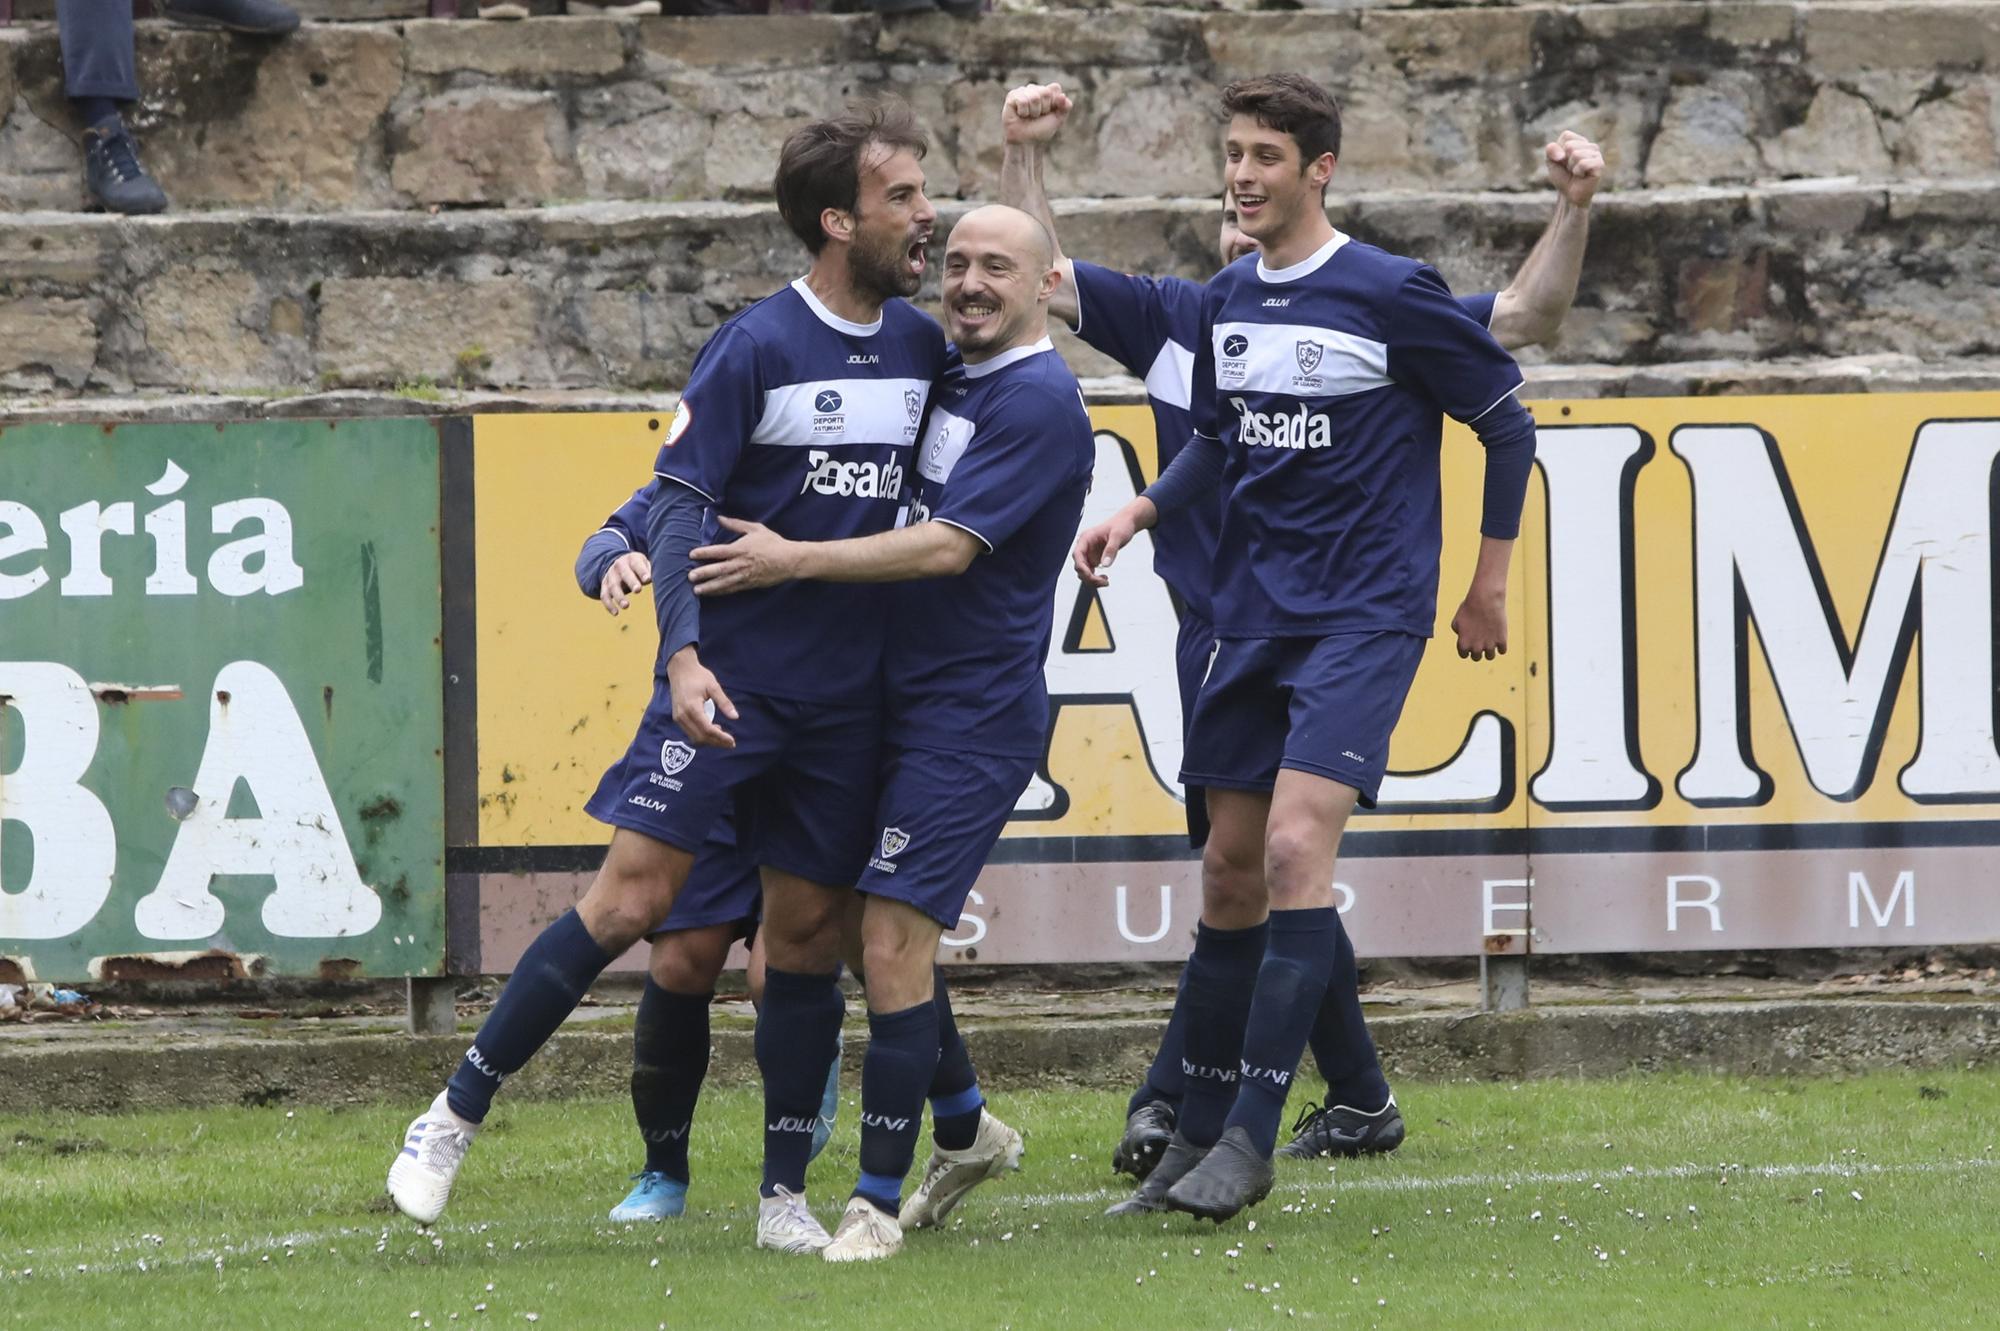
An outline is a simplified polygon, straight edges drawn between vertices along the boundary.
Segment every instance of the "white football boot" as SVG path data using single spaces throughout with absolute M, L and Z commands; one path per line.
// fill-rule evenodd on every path
M 813 1216 L 805 1196 L 780 1186 L 773 1197 L 759 1197 L 756 1247 L 794 1254 L 810 1254 L 824 1249 L 832 1240 L 823 1225 Z
M 895 1255 L 903 1246 L 903 1230 L 897 1219 L 862 1197 L 855 1197 L 850 1200 L 831 1240 L 820 1255 L 828 1262 L 845 1262 L 879 1260 Z
M 405 1142 L 388 1172 L 387 1189 L 397 1208 L 414 1221 L 427 1225 L 435 1222 L 445 1209 L 455 1178 L 478 1127 L 450 1112 L 445 1092 L 440 1092 L 429 1108 L 408 1126 Z
M 938 1225 L 976 1185 L 1001 1174 L 1019 1169 L 1025 1146 L 1021 1134 L 982 1108 L 978 1132 L 972 1145 L 962 1150 L 946 1150 L 935 1146 L 919 1187 L 902 1206 L 899 1218 L 902 1227 L 908 1229 Z

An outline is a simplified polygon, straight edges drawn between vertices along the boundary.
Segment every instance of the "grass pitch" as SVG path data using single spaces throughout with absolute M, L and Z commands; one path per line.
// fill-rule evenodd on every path
M 47 1121 L 0 1118 L 0 1327 L 773 1327 L 998 1328 L 1342 1326 L 1398 1328 L 1993 1327 L 2000 1293 L 2000 1074 L 1969 1071 L 1806 1081 L 1670 1076 L 1611 1081 L 1400 1086 L 1410 1140 L 1391 1158 L 1287 1166 L 1270 1200 L 1221 1229 L 1188 1218 L 1114 1223 L 1098 1213 L 1125 1190 L 1106 1167 L 1123 1097 L 1079 1091 L 995 1095 L 995 1110 L 1029 1134 L 1025 1172 L 977 1191 L 943 1232 L 914 1234 L 896 1261 L 846 1268 L 752 1250 L 758 1105 L 746 1092 L 710 1094 L 698 1119 L 691 1215 L 660 1226 L 612 1226 L 603 1219 L 638 1159 L 627 1107 L 615 1102 L 501 1105 L 471 1154 L 446 1221 L 427 1232 L 388 1212 L 382 1180 L 405 1123 L 431 1090 L 414 1087 L 408 1105 L 337 1110 L 264 1108 Z M 850 1093 L 833 1145 L 813 1170 L 813 1194 L 829 1224 L 854 1175 L 856 1110 Z

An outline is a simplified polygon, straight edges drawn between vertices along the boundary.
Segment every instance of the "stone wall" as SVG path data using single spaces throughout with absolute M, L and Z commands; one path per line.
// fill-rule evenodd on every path
M 979 197 L 995 188 L 999 100 L 1007 87 L 1029 78 L 1059 78 L 1080 96 L 1080 111 L 1053 164 L 1052 191 L 1090 197 L 1203 194 L 1216 187 L 1212 101 L 1220 81 L 1273 68 L 1301 68 L 1340 89 L 1348 116 L 1340 185 L 1347 190 L 1532 189 L 1539 144 L 1560 127 L 1576 127 L 1605 143 L 1620 188 L 1832 176 L 1889 179 L 1985 177 L 2000 172 L 2000 4 L 1938 0 L 1809 4 L 1681 0 L 1657 4 L 1517 4 L 1411 9 L 1338 4 L 1302 12 L 1223 13 L 1145 8 L 995 14 L 970 24 L 939 15 L 886 22 L 870 15 L 805 15 L 733 20 L 569 20 L 513 24 L 423 21 L 309 26 L 285 42 L 260 43 L 143 24 L 141 42 L 145 154 L 180 207 L 300 210 L 764 198 L 775 148 L 790 125 L 869 92 L 894 91 L 909 99 L 936 136 L 929 169 L 939 196 Z M 0 30 L 0 207 L 78 208 L 82 198 L 52 29 Z
M 692 354 L 719 321 L 796 273 L 798 246 L 767 206 L 591 204 L 541 210 L 305 216 L 234 214 L 149 219 L 0 217 L 0 388 L 19 390 L 243 390 L 422 383 L 484 387 L 655 389 L 677 385 Z M 1601 203 L 1578 305 L 1550 357 L 1631 366 L 1688 360 L 1903 355 L 1935 359 L 2000 355 L 2000 182 L 1947 187 L 1835 184 L 1651 191 Z M 1459 290 L 1499 287 L 1546 220 L 1547 203 L 1526 195 L 1378 195 L 1349 200 L 1337 219 L 1354 234 L 1405 252 L 1431 255 Z M 1190 200 L 1085 202 L 1063 209 L 1063 238 L 1072 253 L 1130 269 L 1204 276 L 1212 269 L 1213 203 Z M 1075 356 L 1081 374 L 1109 372 L 1101 358 Z

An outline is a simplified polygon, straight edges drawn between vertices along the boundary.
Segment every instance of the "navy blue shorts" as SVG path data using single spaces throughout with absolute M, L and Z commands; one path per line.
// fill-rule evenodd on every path
M 1180 614 L 1176 643 L 1176 667 L 1183 722 L 1183 742 L 1189 737 L 1197 697 L 1215 647 L 1214 628 L 1205 618 L 1183 607 Z M 1185 785 L 1186 815 L 1190 845 L 1198 849 L 1205 845 L 1209 831 L 1205 794 L 1200 786 Z
M 761 916 L 761 879 L 757 864 L 738 848 L 732 818 L 726 813 L 696 853 L 693 866 L 666 919 L 648 934 L 649 938 L 667 933 L 725 925 L 735 925 L 735 937 L 746 938 L 753 934 Z
M 851 886 L 867 861 L 878 786 L 882 713 L 878 706 L 803 702 L 740 692 L 731 696 L 740 718 L 721 722 L 737 741 L 735 748 L 694 747 L 672 719 L 668 683 L 661 678 L 628 754 L 608 770 L 585 808 L 592 816 L 693 853 L 699 851 L 724 813 L 734 813 L 741 857 L 826 886 Z
M 929 916 L 947 930 L 956 927 L 974 883 L 1038 765 L 1037 758 L 977 754 L 926 748 L 891 748 L 886 755 L 876 839 L 871 857 L 858 885 L 864 893 L 901 901 Z
M 1197 703 L 1185 755 L 1182 782 L 1220 788 L 1269 791 L 1281 767 L 1315 774 L 1356 788 L 1364 806 L 1372 806 L 1386 767 L 1390 739 L 1427 643 L 1424 638 L 1401 632 L 1371 632 L 1312 638 L 1222 639 Z

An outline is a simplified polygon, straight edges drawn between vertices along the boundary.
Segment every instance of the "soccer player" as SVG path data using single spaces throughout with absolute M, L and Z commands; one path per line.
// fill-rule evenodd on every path
M 1169 464 L 1191 434 L 1188 406 L 1202 286 L 1186 279 L 1137 277 L 1066 257 L 1042 183 L 1044 158 L 1073 104 L 1059 84 L 1016 87 L 1004 104 L 1001 198 L 1038 216 L 1058 239 L 1057 266 L 1066 279 L 1050 303 L 1051 314 L 1147 384 L 1161 466 Z M 1382 1071 L 1363 1016 L 1351 943 L 1336 919 L 1334 968 L 1309 1043 L 1328 1088 L 1324 1106 L 1309 1106 L 1279 1156 L 1299 1158 L 1392 1151 L 1404 1140 L 1404 1123 Z M 1569 130 L 1544 149 L 1548 176 L 1558 193 L 1554 215 L 1507 289 L 1460 300 L 1509 349 L 1553 338 L 1574 298 L 1588 234 L 1588 208 L 1603 176 L 1603 157 L 1596 144 Z M 1214 639 L 1208 585 L 1222 509 L 1216 502 L 1162 517 L 1152 534 L 1155 569 L 1168 586 L 1179 617 L 1177 664 L 1185 732 Z M 1149 1073 L 1130 1099 L 1125 1133 L 1113 1155 L 1113 1167 L 1143 1181 L 1170 1139 L 1184 1087 L 1181 1062 L 1185 1009 L 1177 1003 Z M 1223 265 L 1258 251 L 1258 242 L 1238 229 L 1234 201 L 1224 195 L 1218 248 Z M 1190 844 L 1200 849 L 1207 837 L 1206 806 L 1199 788 L 1187 789 Z
M 1266 1196 L 1282 1105 L 1336 960 L 1333 866 L 1341 832 L 1357 801 L 1372 801 L 1385 768 L 1388 742 L 1433 623 L 1441 535 L 1439 451 L 1443 413 L 1470 424 L 1487 450 L 1482 540 L 1471 588 L 1452 621 L 1462 658 L 1488 660 L 1506 649 L 1506 574 L 1534 450 L 1534 421 L 1516 399 L 1519 367 L 1428 266 L 1349 239 L 1327 221 L 1323 198 L 1339 155 L 1339 109 L 1325 90 L 1302 76 L 1280 73 L 1225 88 L 1227 180 L 1242 229 L 1260 248 L 1231 264 L 1204 289 L 1193 370 L 1190 441 L 1146 493 L 1079 537 L 1074 557 L 1080 577 L 1102 586 L 1105 568 L 1136 532 L 1222 488 L 1225 495 L 1211 594 L 1217 639 L 1188 734 L 1183 780 L 1206 789 L 1212 828 L 1203 859 L 1203 915 L 1184 981 L 1186 1093 L 1173 1139 L 1137 1194 L 1114 1213 L 1177 1209 L 1222 1220 Z
M 683 574 L 710 505 L 813 539 L 855 538 L 889 529 L 905 499 L 906 460 L 945 357 L 938 326 L 902 299 L 919 289 L 936 214 L 922 188 L 925 139 L 905 106 L 892 102 L 805 125 L 785 141 L 773 186 L 781 215 L 813 257 L 807 275 L 726 322 L 701 350 L 655 466 L 661 484 L 646 518 L 661 636 L 654 695 L 629 753 L 607 773 L 588 809 L 615 827 L 603 867 L 581 901 L 530 945 L 449 1085 L 410 1126 L 388 1184 L 397 1206 L 420 1223 L 436 1220 L 495 1090 L 549 1038 L 607 964 L 668 916 L 700 847 L 726 806 L 735 805 L 748 852 L 761 869 L 767 972 L 756 1048 L 765 1091 L 765 1147 L 757 1245 L 810 1254 L 829 1240 L 804 1198 L 805 1163 L 845 1005 L 837 984 L 843 907 L 866 861 L 879 765 L 881 648 L 887 601 L 871 586 L 772 587 L 700 610 Z
M 614 1222 L 658 1221 L 683 1215 L 690 1178 L 689 1150 L 692 1121 L 711 1055 L 709 1010 L 732 943 L 740 939 L 749 941 L 748 989 L 754 1006 L 762 1006 L 764 959 L 757 935 L 761 890 L 757 866 L 739 851 L 732 818 L 725 814 L 708 835 L 667 918 L 650 935 L 649 969 L 635 1020 L 631 1097 L 645 1152 L 644 1168 L 632 1177 L 633 1188 L 608 1216 Z M 636 491 L 584 544 L 574 565 L 579 588 L 616 617 L 652 579 L 644 532 L 657 480 Z M 829 1139 L 838 1110 L 838 1052 L 827 1074 L 809 1159 L 816 1158 Z
M 937 1223 L 977 1181 L 1018 1164 L 1021 1138 L 982 1110 L 964 1153 L 946 1149 L 944 1115 L 937 1118 L 939 1147 L 922 1187 L 906 1206 L 900 1199 L 939 1045 L 931 963 L 942 932 L 956 923 L 976 878 L 1041 757 L 1049 718 L 1044 669 L 1052 633 L 1053 589 L 1087 494 L 1094 460 L 1093 436 L 1076 381 L 1047 339 L 1046 306 L 1057 284 L 1052 239 L 1033 217 L 998 205 L 970 211 L 949 235 L 942 281 L 946 320 L 959 356 L 940 385 L 916 462 L 915 491 L 902 529 L 857 541 L 787 542 L 761 526 L 721 518 L 739 540 L 694 552 L 704 563 L 692 575 L 705 598 L 792 578 L 841 583 L 896 581 L 885 661 L 888 743 L 878 817 L 879 841 L 860 884 L 870 1041 L 863 1069 L 860 1178 L 825 1256 L 828 1261 L 879 1260 L 901 1249 L 904 1227 Z

